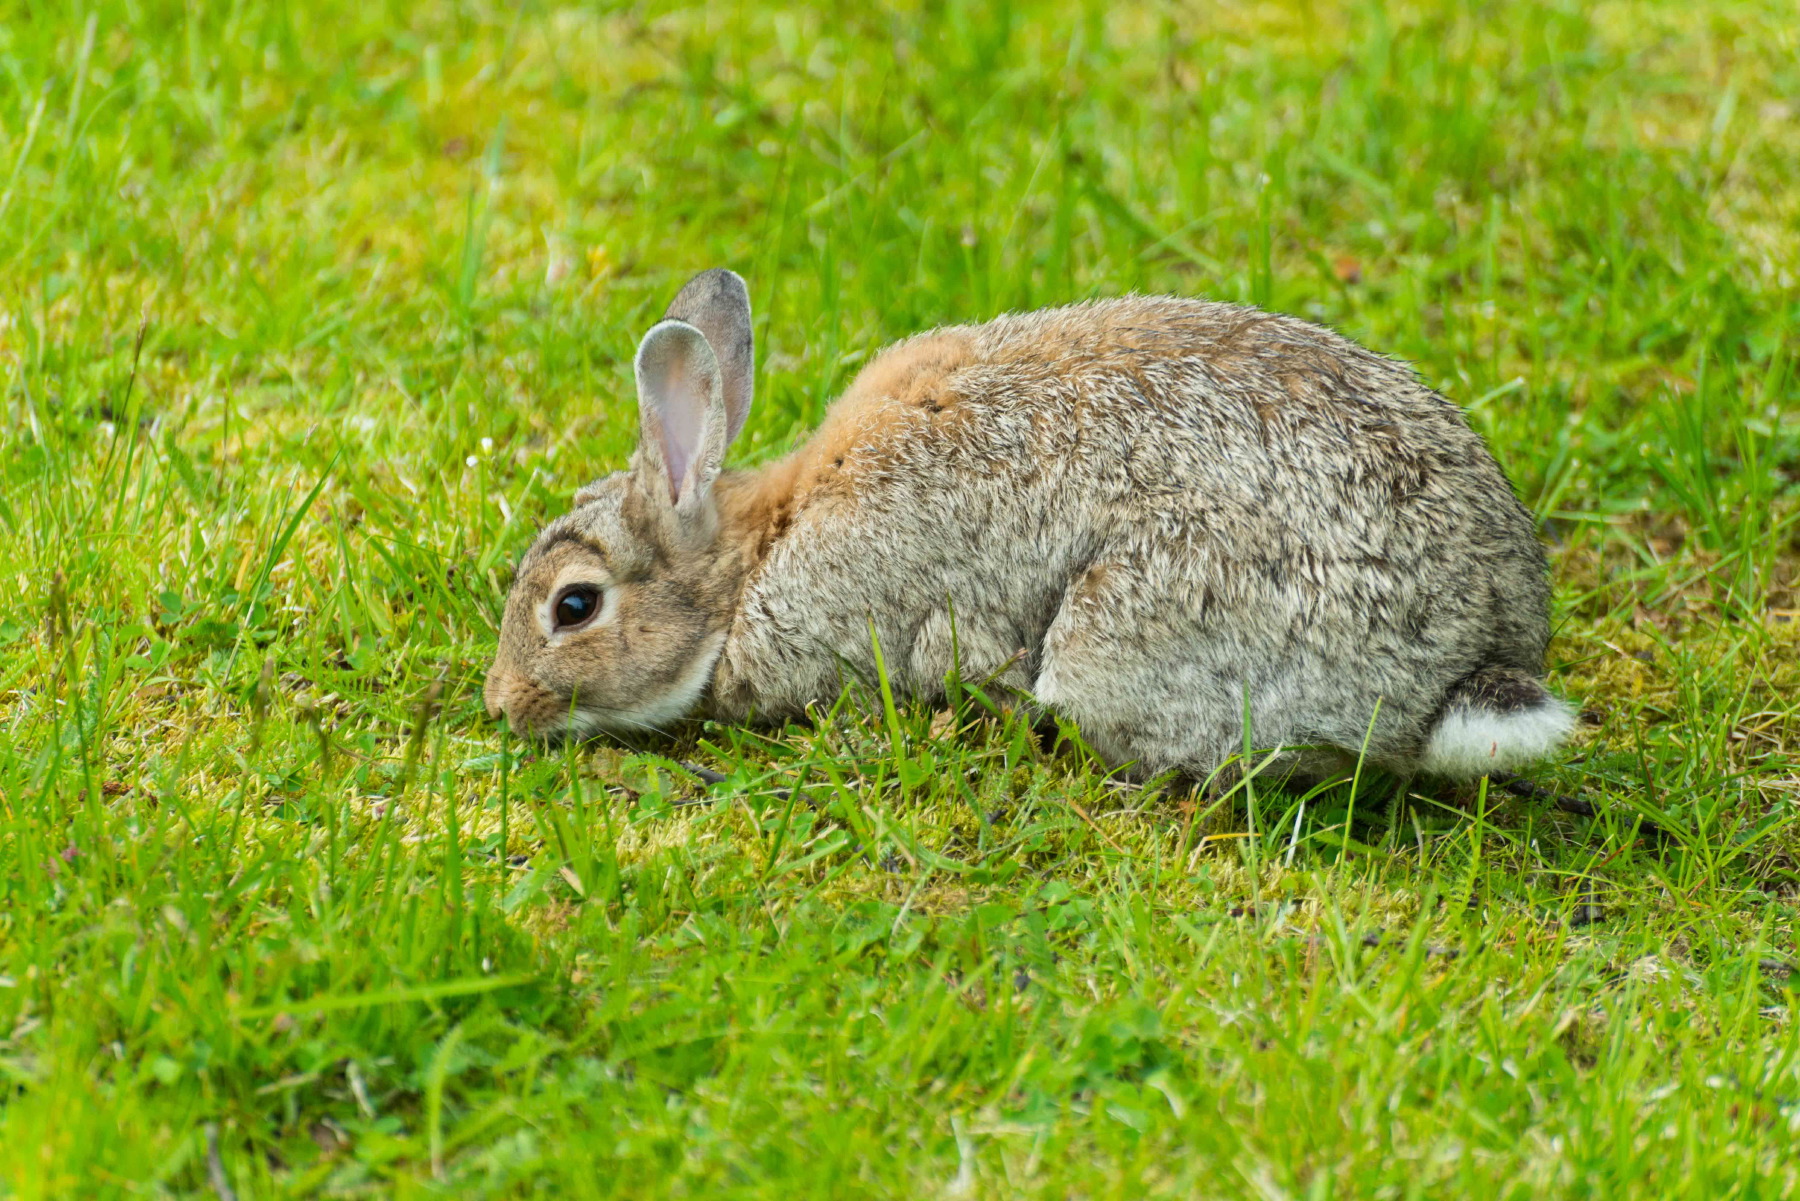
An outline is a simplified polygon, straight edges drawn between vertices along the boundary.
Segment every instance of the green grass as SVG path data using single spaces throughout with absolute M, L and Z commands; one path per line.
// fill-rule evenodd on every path
M 701 1196 L 1777 1197 L 1796 1189 L 1800 1047 L 1787 973 L 1800 906 L 1800 187 L 1800 27 L 1784 0 L 1665 3 L 928 4 L 899 10 L 467 4 L 0 0 L 0 1194 Z M 1049 746 L 970 695 L 945 716 L 853 696 L 806 729 L 694 728 L 678 742 L 531 756 L 482 718 L 478 693 L 514 557 L 582 482 L 623 462 L 635 433 L 629 352 L 683 278 L 729 264 L 751 281 L 764 367 L 741 462 L 791 447 L 874 349 L 921 326 L 1137 288 L 1254 302 L 1319 320 L 1419 365 L 1489 436 L 1552 545 L 1558 592 L 1552 683 L 1588 711 L 1578 746 L 1535 778 L 1600 810 L 1587 819 L 1496 790 L 1206 796 L 1115 790 L 1071 745 Z M 729 776 L 704 787 L 678 760 Z

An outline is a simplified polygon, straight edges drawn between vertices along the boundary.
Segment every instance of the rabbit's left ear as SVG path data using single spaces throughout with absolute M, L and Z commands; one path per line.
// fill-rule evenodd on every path
M 701 332 L 717 360 L 727 421 L 726 444 L 735 441 L 748 416 L 753 398 L 754 346 L 749 295 L 744 279 L 728 269 L 716 268 L 695 276 L 674 298 L 665 314 L 665 319 L 685 322 Z

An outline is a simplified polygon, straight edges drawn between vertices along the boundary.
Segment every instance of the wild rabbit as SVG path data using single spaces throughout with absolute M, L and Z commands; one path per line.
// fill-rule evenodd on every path
M 921 333 L 870 361 L 804 447 L 758 469 L 721 471 L 752 404 L 754 355 L 748 289 L 735 273 L 713 269 L 691 280 L 635 355 L 642 439 L 630 466 L 577 492 L 574 511 L 547 526 L 520 563 L 485 692 L 489 712 L 536 736 L 661 728 L 697 712 L 723 720 L 786 719 L 838 695 L 848 673 L 874 678 L 873 632 L 897 690 L 941 697 L 948 674 L 1000 680 L 1075 723 L 1094 750 L 1140 776 L 1176 769 L 1201 778 L 1244 747 L 1246 713 L 1256 747 L 1292 747 L 1295 766 L 1359 755 L 1396 771 L 1466 778 L 1543 757 L 1562 743 L 1573 718 L 1541 681 L 1549 632 L 1547 566 L 1530 517 L 1460 408 L 1423 385 L 1412 371 L 1321 327 L 1254 308 L 1163 296 L 1096 301 Z

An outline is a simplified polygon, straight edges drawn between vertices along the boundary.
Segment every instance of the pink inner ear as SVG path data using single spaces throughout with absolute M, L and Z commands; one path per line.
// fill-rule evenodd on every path
M 658 414 L 663 455 L 668 474 L 672 499 L 679 500 L 683 484 L 702 432 L 706 394 L 703 384 L 694 378 L 687 364 L 678 360 L 668 365 L 661 395 L 658 399 Z

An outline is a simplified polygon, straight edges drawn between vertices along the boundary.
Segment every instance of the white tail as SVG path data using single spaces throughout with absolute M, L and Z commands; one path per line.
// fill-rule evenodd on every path
M 1575 715 L 1569 705 L 1544 691 L 1539 701 L 1522 707 L 1493 708 L 1474 698 L 1454 701 L 1439 720 L 1428 741 L 1419 766 L 1433 775 L 1467 778 L 1516 768 L 1551 755 L 1564 741 L 1573 727 Z

